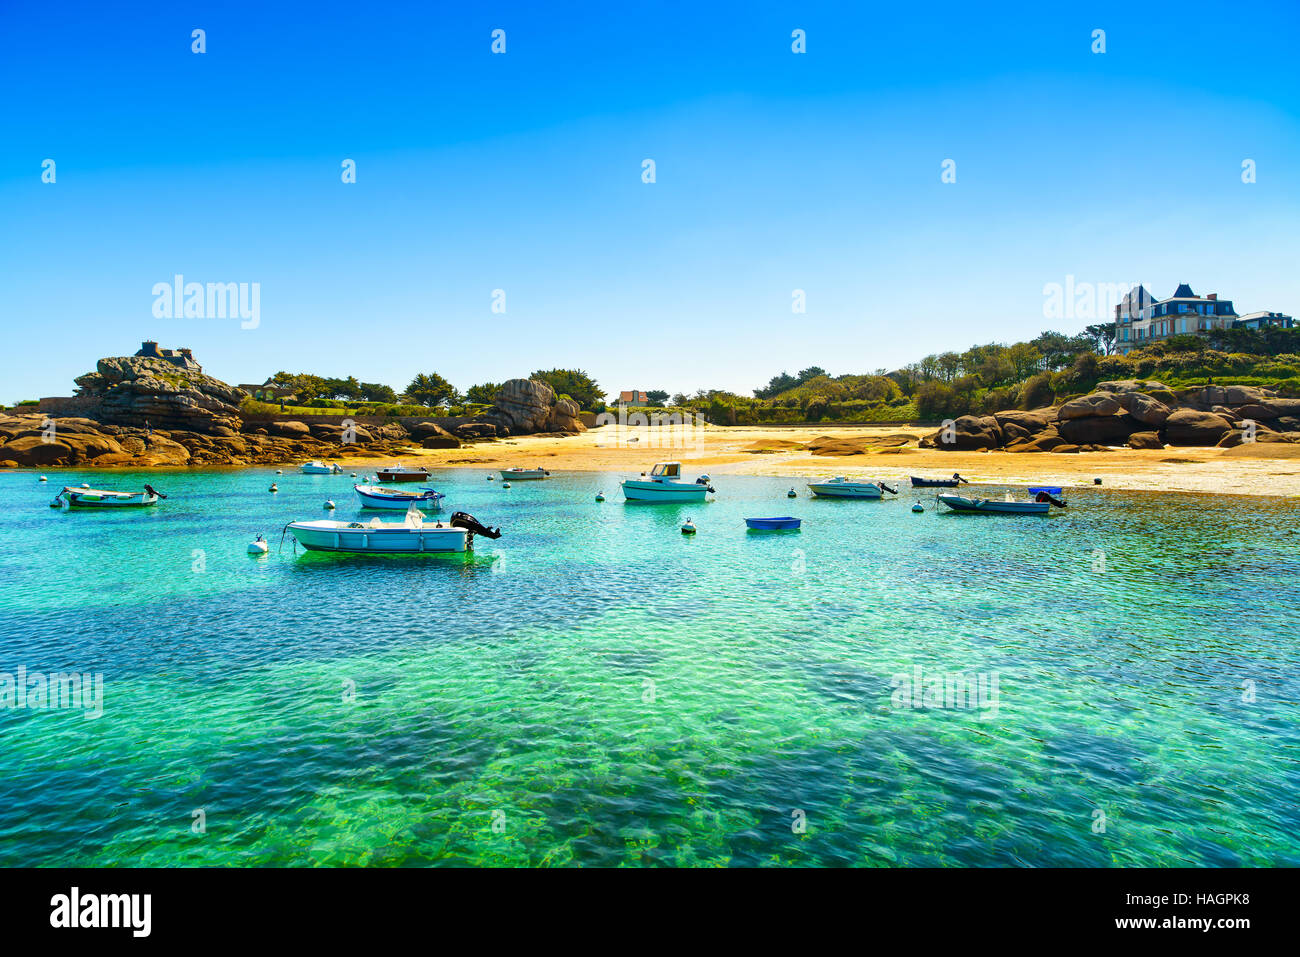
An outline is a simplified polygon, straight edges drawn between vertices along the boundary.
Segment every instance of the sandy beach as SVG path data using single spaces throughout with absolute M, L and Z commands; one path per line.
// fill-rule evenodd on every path
M 904 433 L 916 440 L 933 429 L 900 427 L 817 427 L 797 428 L 705 426 L 683 435 L 681 429 L 607 426 L 572 436 L 524 436 L 452 450 L 411 449 L 403 458 L 404 464 L 485 469 L 538 466 L 557 471 L 616 472 L 632 476 L 663 460 L 682 461 L 688 473 L 789 476 L 793 478 L 844 476 L 905 481 L 912 474 L 943 478 L 957 471 L 973 483 L 1041 483 L 1070 487 L 1092 485 L 1100 477 L 1105 487 L 1149 491 L 1174 491 L 1243 495 L 1300 496 L 1300 444 L 1258 443 L 1233 449 L 1172 447 L 1161 450 L 1119 450 L 1078 454 L 986 452 L 948 452 L 907 447 L 887 448 L 850 455 L 814 455 L 803 446 L 825 436 L 842 443 L 881 441 Z M 390 460 L 348 459 L 349 466 L 385 465 Z

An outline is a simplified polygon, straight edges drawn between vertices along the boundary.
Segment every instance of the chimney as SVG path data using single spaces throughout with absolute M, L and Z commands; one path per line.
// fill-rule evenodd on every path
M 1217 301 L 1217 293 L 1210 293 L 1206 295 L 1206 299 Z

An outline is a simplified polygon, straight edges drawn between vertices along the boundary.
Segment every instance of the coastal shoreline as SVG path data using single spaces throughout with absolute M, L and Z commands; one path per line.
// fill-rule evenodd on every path
M 1300 445 L 1262 443 L 1229 449 L 1214 447 L 1168 447 L 1157 450 L 1118 449 L 1073 454 L 920 449 L 911 445 L 840 455 L 814 454 L 805 447 L 830 431 L 821 427 L 709 426 L 694 429 L 684 441 L 680 429 L 608 426 L 569 436 L 521 436 L 449 449 L 408 448 L 395 455 L 350 455 L 342 461 L 345 472 L 364 473 L 395 462 L 437 469 L 495 470 L 519 466 L 538 466 L 557 472 L 638 474 L 659 461 L 681 461 L 687 474 L 780 476 L 796 481 L 836 475 L 901 482 L 909 490 L 908 476 L 946 477 L 958 471 L 973 484 L 1051 484 L 1069 488 L 1092 487 L 1099 477 L 1104 488 L 1152 492 L 1174 492 L 1271 497 L 1300 497 Z M 177 474 L 192 471 L 296 471 L 297 462 L 269 464 L 191 467 L 115 465 L 107 468 L 90 465 L 6 470 L 37 473 L 142 471 Z M 873 426 L 856 428 L 836 427 L 833 438 L 870 442 L 906 435 L 917 441 L 931 430 L 922 428 Z

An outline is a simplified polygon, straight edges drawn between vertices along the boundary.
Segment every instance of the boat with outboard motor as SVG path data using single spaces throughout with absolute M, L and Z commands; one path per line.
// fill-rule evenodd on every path
M 430 475 L 429 471 L 422 467 L 403 466 L 399 465 L 383 468 L 376 471 L 376 477 L 379 482 L 402 482 L 427 481 Z
M 506 480 L 512 479 L 523 480 L 535 480 L 544 479 L 550 476 L 550 472 L 541 468 L 529 469 L 517 467 L 514 468 L 499 470 L 502 478 Z
M 969 484 L 968 480 L 960 476 L 958 473 L 954 473 L 951 479 L 931 479 L 915 476 L 910 476 L 911 483 L 913 488 L 934 487 L 957 487 L 962 484 Z
M 972 498 L 951 493 L 938 493 L 935 499 L 956 513 L 969 514 L 1001 514 L 1046 515 L 1052 507 L 1064 508 L 1068 505 L 1061 496 L 1061 487 L 1035 486 L 1028 489 L 1029 497 L 1022 499 L 1016 498 L 1008 491 L 1001 500 Z
M 161 499 L 168 497 L 157 491 L 150 485 L 146 484 L 141 492 L 123 492 L 88 488 L 64 487 L 52 504 L 57 505 L 65 499 L 69 507 L 93 507 L 100 508 L 153 506 Z
M 341 474 L 343 470 L 341 466 L 332 463 L 327 464 L 319 460 L 313 460 L 300 466 L 300 472 L 304 474 Z
M 442 500 L 445 496 L 431 488 L 424 488 L 417 492 L 395 489 L 372 485 L 353 485 L 362 508 L 405 510 L 413 503 L 419 508 L 433 510 L 440 509 Z
M 412 503 L 402 522 L 383 522 L 377 517 L 366 523 L 329 520 L 290 522 L 284 528 L 307 550 L 367 554 L 417 554 L 463 552 L 472 549 L 475 534 L 494 540 L 501 536 L 501 529 L 485 526 L 465 512 L 455 512 L 447 523 L 438 522 L 428 526 L 418 508 Z
M 701 476 L 692 483 L 681 481 L 681 462 L 655 463 L 648 477 L 644 472 L 639 480 L 625 480 L 620 484 L 626 500 L 632 501 L 659 502 L 679 502 L 684 503 L 705 501 L 707 494 L 715 492 L 707 475 Z
M 854 482 L 841 475 L 830 480 L 819 483 L 809 483 L 807 487 L 818 497 L 852 498 L 859 499 L 881 499 L 885 491 L 896 496 L 898 489 L 883 482 Z

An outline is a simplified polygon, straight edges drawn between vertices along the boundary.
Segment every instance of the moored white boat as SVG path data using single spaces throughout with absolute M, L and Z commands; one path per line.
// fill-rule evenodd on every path
M 417 554 L 463 552 L 472 547 L 473 538 L 477 534 L 490 538 L 500 538 L 500 530 L 484 526 L 465 513 L 455 512 L 447 523 L 426 524 L 417 507 L 411 506 L 402 522 L 383 522 L 377 517 L 366 523 L 329 520 L 290 522 L 285 528 L 308 550 L 367 554 Z
M 705 501 L 707 493 L 716 491 L 708 483 L 708 476 L 703 476 L 691 483 L 681 481 L 681 463 L 676 462 L 655 463 L 649 476 L 638 480 L 626 480 L 620 484 L 626 500 L 632 501 L 689 503 Z
M 164 496 L 149 485 L 145 485 L 144 490 L 137 492 L 124 492 L 86 488 L 64 487 L 57 497 L 65 499 L 70 507 L 96 507 L 101 508 L 153 506 Z
M 1007 492 L 1002 500 L 973 498 L 952 493 L 941 493 L 936 495 L 936 499 L 954 512 L 969 514 L 1005 514 L 1038 515 L 1047 514 L 1053 505 L 1063 508 L 1067 505 L 1059 496 L 1062 489 L 1055 487 L 1034 487 L 1029 489 L 1030 498 L 1015 498 Z
M 818 497 L 827 497 L 869 499 L 880 499 L 885 491 L 896 495 L 898 491 L 882 482 L 860 482 L 852 481 L 840 475 L 828 481 L 808 484 L 808 488 Z
M 518 479 L 522 480 L 539 479 L 543 479 L 550 476 L 550 472 L 542 468 L 528 469 L 516 467 L 499 471 L 503 479 Z
M 338 464 L 327 464 L 318 460 L 314 460 L 300 466 L 300 471 L 304 474 L 340 474 L 343 470 Z
M 445 496 L 430 488 L 426 488 L 417 492 L 387 488 L 380 486 L 353 485 L 362 508 L 386 509 L 406 511 L 413 503 L 420 509 L 436 510 L 441 508 L 441 501 Z

